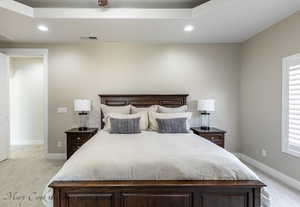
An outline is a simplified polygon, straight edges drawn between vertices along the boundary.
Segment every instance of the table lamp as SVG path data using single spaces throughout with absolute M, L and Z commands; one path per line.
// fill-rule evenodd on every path
M 79 129 L 80 131 L 84 131 L 88 130 L 88 116 L 89 112 L 91 109 L 91 102 L 90 100 L 82 99 L 77 99 L 75 100 L 74 101 L 74 111 L 78 112 L 79 118 L 80 116 L 80 124 Z

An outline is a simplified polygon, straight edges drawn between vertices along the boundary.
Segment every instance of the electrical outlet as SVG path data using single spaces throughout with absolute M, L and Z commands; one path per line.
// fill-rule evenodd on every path
M 57 147 L 62 147 L 62 142 L 60 141 L 57 142 Z
M 267 156 L 267 151 L 264 149 L 262 149 L 262 156 L 265 157 Z

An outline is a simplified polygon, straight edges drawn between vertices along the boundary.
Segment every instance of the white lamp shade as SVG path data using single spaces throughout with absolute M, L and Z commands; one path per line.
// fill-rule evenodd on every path
M 215 111 L 215 100 L 213 99 L 206 99 L 202 100 L 198 100 L 198 111 L 211 111 L 209 112 Z
M 90 111 L 91 109 L 91 101 L 86 99 L 78 99 L 74 100 L 74 110 L 80 112 Z

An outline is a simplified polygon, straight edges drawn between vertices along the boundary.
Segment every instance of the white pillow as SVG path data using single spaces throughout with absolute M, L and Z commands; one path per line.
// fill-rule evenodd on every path
M 105 120 L 104 119 L 105 125 L 104 130 L 110 130 L 111 128 L 110 118 L 123 119 L 132 119 L 141 117 L 140 118 L 140 128 L 143 132 L 144 131 L 148 129 L 149 122 L 148 121 L 148 113 L 147 111 L 143 111 L 135 114 L 128 114 L 112 113 L 108 114 Z
M 157 131 L 158 129 L 158 124 L 156 119 L 165 119 L 182 118 L 187 118 L 187 129 L 189 132 L 190 128 L 190 124 L 189 124 L 192 114 L 191 112 L 181 113 L 161 113 L 149 112 L 149 122 L 150 120 L 149 127 L 152 131 L 153 130 Z
M 158 108 L 158 105 L 153 105 L 149 107 L 139 107 L 131 106 L 131 114 L 133 114 L 144 111 L 151 112 L 149 111 L 156 112 L 157 112 Z
M 170 107 L 159 106 L 158 108 L 158 112 L 161 113 L 176 113 L 187 112 L 187 105 L 182 105 L 184 106 L 172 108 Z
M 131 106 L 130 105 L 122 106 L 110 106 L 103 104 L 101 104 L 101 109 L 103 113 L 103 114 L 105 118 L 109 113 L 113 113 L 128 114 L 130 113 L 130 110 Z

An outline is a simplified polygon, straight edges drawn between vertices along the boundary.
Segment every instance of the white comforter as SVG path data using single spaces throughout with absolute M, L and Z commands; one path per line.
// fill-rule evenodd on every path
M 64 165 L 60 171 L 54 176 L 50 182 L 55 180 L 59 181 L 94 180 L 260 180 L 251 170 L 232 154 L 210 142 L 193 134 L 160 134 L 156 132 L 143 132 L 140 134 L 129 135 L 111 134 L 103 130 L 98 133 L 78 150 Z M 47 199 L 51 197 L 53 190 L 47 187 L 44 192 L 45 206 L 52 207 L 52 201 Z M 263 191 L 264 193 L 262 201 L 264 206 L 268 206 L 267 192 Z

